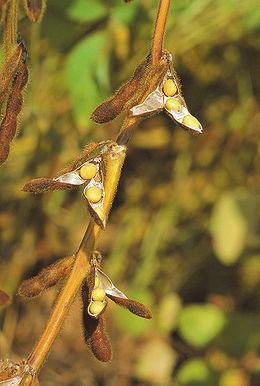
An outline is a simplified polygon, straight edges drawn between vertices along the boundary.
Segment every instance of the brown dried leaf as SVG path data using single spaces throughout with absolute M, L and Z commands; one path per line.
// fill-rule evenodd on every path
M 121 298 L 108 294 L 107 295 L 108 297 L 117 304 L 125 308 L 126 308 L 132 313 L 136 315 L 147 319 L 151 319 L 152 318 L 152 314 L 149 308 L 146 307 L 146 306 L 139 302 L 134 300 L 129 299 Z

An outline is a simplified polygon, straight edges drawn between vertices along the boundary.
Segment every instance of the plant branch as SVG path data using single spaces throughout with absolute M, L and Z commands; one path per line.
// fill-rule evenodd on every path
M 154 32 L 153 38 L 152 49 L 151 48 L 152 60 L 153 64 L 157 64 L 159 61 L 161 57 L 162 53 L 164 36 L 165 32 L 166 23 L 169 10 L 170 2 L 170 0 L 160 0 Z
M 68 279 L 59 296 L 42 336 L 32 351 L 28 358 L 28 363 L 37 374 L 44 363 L 54 341 L 57 336 L 66 317 L 70 307 L 74 300 L 77 293 L 83 282 L 87 277 L 90 271 L 90 261 L 92 258 L 98 236 L 101 230 L 100 226 L 90 220 L 89 224 L 87 228 L 75 257 L 75 261 Z M 107 164 L 107 172 L 105 176 L 105 186 L 104 213 L 107 218 L 112 205 L 125 157 L 125 153 L 120 146 L 115 145 L 115 151 L 108 157 Z

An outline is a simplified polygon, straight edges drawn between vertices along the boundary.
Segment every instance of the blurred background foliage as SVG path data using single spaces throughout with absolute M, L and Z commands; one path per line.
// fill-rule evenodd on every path
M 195 137 L 177 127 L 163 114 L 142 123 L 132 140 L 109 225 L 99 242 L 104 259 L 105 270 L 117 285 L 129 295 L 152 306 L 154 317 L 152 321 L 143 321 L 111 305 L 108 326 L 114 350 L 114 358 L 111 364 L 103 365 L 96 362 L 85 347 L 80 330 L 81 304 L 78 298 L 41 374 L 42 385 L 79 385 L 243 386 L 260 386 L 260 333 L 259 324 L 260 264 L 257 209 L 259 202 L 259 160 L 257 154 L 260 120 L 259 96 L 260 92 L 260 9 L 258 0 L 237 1 L 233 0 L 174 0 L 169 14 L 166 48 L 173 52 L 175 65 L 183 84 L 183 91 L 190 109 L 200 120 L 206 129 L 203 135 Z M 88 118 L 95 105 L 108 96 L 125 81 L 148 52 L 158 2 L 151 0 L 135 1 L 129 4 L 114 0 L 50 0 L 41 25 L 33 25 L 21 14 L 19 27 L 29 49 L 30 82 L 27 89 L 19 134 L 14 142 L 8 162 L 1 167 L 0 212 L 0 286 L 13 296 L 13 304 L 1 312 L 0 357 L 20 358 L 28 354 L 43 329 L 57 292 L 57 288 L 30 302 L 18 299 L 15 295 L 19 283 L 58 258 L 72 254 L 77 248 L 87 223 L 87 211 L 80 191 L 50 193 L 33 197 L 20 191 L 23 184 L 31 178 L 55 175 L 64 164 L 77 156 L 85 144 L 92 139 L 98 141 L 115 137 L 123 117 L 103 126 L 95 126 Z

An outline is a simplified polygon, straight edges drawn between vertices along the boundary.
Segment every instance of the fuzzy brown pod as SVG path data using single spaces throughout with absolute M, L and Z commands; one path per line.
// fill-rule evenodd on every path
M 102 362 L 109 362 L 112 358 L 112 350 L 110 342 L 105 330 L 105 322 L 102 314 L 97 318 L 90 316 L 88 311 L 89 301 L 89 297 L 92 289 L 88 286 L 89 284 L 85 283 L 82 288 L 83 314 L 83 325 L 85 341 L 92 352 L 97 359 Z M 92 279 L 94 278 L 93 275 L 93 269 L 92 272 Z
M 73 265 L 76 256 L 70 256 L 61 259 L 44 269 L 37 275 L 29 279 L 23 281 L 18 290 L 18 294 L 21 296 L 31 298 L 40 295 L 44 291 L 56 285 L 58 282 L 67 277 Z
M 106 218 L 110 208 L 106 201 L 109 202 L 111 192 L 114 194 L 118 182 L 119 174 L 125 154 L 125 148 L 112 141 L 105 141 L 98 144 L 94 143 L 87 145 L 82 155 L 67 168 L 62 171 L 57 177 L 51 178 L 39 178 L 31 180 L 23 187 L 23 191 L 34 193 L 40 193 L 48 191 L 72 189 L 85 184 L 83 193 L 86 199 L 89 212 L 94 221 L 104 230 L 106 223 Z
M 64 183 L 57 181 L 56 181 L 52 178 L 37 178 L 32 180 L 25 184 L 22 190 L 25 192 L 36 193 L 34 194 L 41 193 L 42 193 L 50 191 L 54 191 L 63 190 L 74 189 L 78 186 L 72 184 Z
M 105 297 L 106 296 L 117 304 L 127 309 L 134 314 L 141 317 L 148 319 L 152 319 L 152 314 L 150 310 L 145 306 L 141 303 L 135 300 L 130 299 L 121 291 L 115 286 L 109 276 L 104 273 L 99 267 L 95 267 L 95 285 L 91 287 L 88 286 L 89 290 L 88 295 L 88 311 L 91 316 L 96 317 L 101 314 L 96 315 L 91 312 L 91 305 L 97 301 L 99 305 L 101 301 L 102 302 L 106 302 Z
M 5 113 L 0 126 L 0 165 L 4 163 L 9 155 L 10 149 L 10 145 L 16 133 L 18 122 L 18 116 L 21 111 L 23 103 L 23 91 L 28 81 L 28 72 L 26 60 L 27 56 L 26 49 L 24 43 L 21 46 L 23 50 L 22 60 L 18 67 L 18 70 L 14 78 L 10 87 L 10 93 L 7 102 Z
M 11 303 L 11 297 L 4 291 L 0 289 L 0 307 L 3 306 L 5 306 Z
M 51 178 L 37 178 L 32 180 L 25 184 L 22 190 L 26 192 L 35 193 L 43 193 L 49 191 L 55 191 L 60 190 L 73 189 L 78 187 L 78 185 L 84 184 L 86 181 L 80 177 L 78 170 L 82 165 L 98 155 L 99 154 L 101 145 L 97 143 L 89 143 L 84 149 L 80 157 L 72 162 L 65 168 L 55 177 Z
M 91 116 L 91 118 L 97 123 L 105 123 L 117 117 L 123 110 L 127 110 L 143 101 L 149 93 L 151 93 L 162 80 L 166 73 L 169 65 L 168 60 L 168 56 L 164 52 L 158 64 L 153 64 L 151 55 L 149 54 L 143 62 L 139 64 L 130 80 L 119 89 L 114 96 L 101 104 L 95 109 Z
M 127 309 L 132 313 L 140 317 L 142 317 L 146 319 L 150 319 L 152 318 L 152 314 L 149 308 L 147 307 L 143 304 L 135 300 L 118 297 L 108 294 L 107 293 L 108 298 L 109 298 L 114 302 L 119 305 Z
M 75 179 L 70 178 L 69 174 L 75 171 L 85 162 L 96 156 L 99 146 L 97 143 L 89 143 L 84 149 L 80 157 L 75 160 L 59 173 L 58 177 L 48 178 L 37 178 L 32 180 L 25 184 L 22 190 L 26 192 L 35 193 L 43 193 L 49 191 L 63 190 L 76 188 L 80 184 L 84 183 L 85 181 L 79 178 L 78 172 L 75 175 Z
M 21 44 L 17 44 L 14 48 L 12 48 L 8 54 L 4 59 L 3 63 L 0 70 L 0 107 L 2 107 L 3 103 L 8 95 L 9 95 L 10 87 L 15 76 L 23 59 L 23 48 Z
M 164 110 L 170 118 L 174 120 L 179 125 L 185 129 L 192 130 L 193 132 L 202 133 L 203 129 L 199 121 L 193 116 L 190 113 L 181 91 L 181 86 L 177 75 L 172 65 L 172 57 L 170 53 L 165 53 L 168 57 L 168 68 L 163 78 L 156 86 L 146 97 L 146 98 L 136 105 L 130 108 L 130 114 L 134 117 L 147 117 Z
M 29 19 L 33 22 L 40 22 L 44 14 L 46 7 L 46 0 L 23 0 L 24 6 L 25 11 Z

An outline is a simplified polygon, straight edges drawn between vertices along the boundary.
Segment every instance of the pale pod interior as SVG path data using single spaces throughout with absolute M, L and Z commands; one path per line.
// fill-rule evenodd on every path
M 172 116 L 174 119 L 176 121 L 187 128 L 202 133 L 202 126 L 199 121 L 195 117 L 191 115 L 187 108 L 186 104 L 182 96 L 181 96 L 179 88 L 177 83 L 173 76 L 169 72 L 160 87 L 163 94 L 163 103 L 164 107 L 170 116 Z
M 88 308 L 88 314 L 94 317 L 98 317 L 105 308 L 107 303 L 106 298 L 106 293 L 116 297 L 128 299 L 126 295 L 114 286 L 114 285 L 110 278 L 102 271 L 98 268 L 96 268 L 95 277 L 95 284 L 91 294 L 91 299 Z

